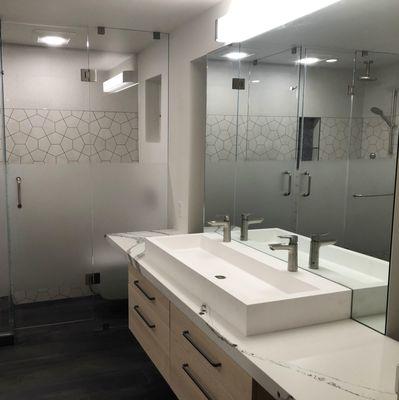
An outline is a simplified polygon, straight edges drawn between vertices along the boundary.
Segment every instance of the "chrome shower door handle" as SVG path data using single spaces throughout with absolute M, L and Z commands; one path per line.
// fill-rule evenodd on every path
M 285 196 L 289 196 L 291 195 L 292 187 L 292 173 L 290 171 L 286 171 L 282 174 L 285 176 L 288 176 L 288 187 L 287 191 L 282 194 Z
M 311 184 L 312 178 L 309 172 L 307 171 L 303 173 L 303 177 L 304 175 L 307 179 L 307 188 L 306 192 L 302 193 L 302 196 L 305 197 L 309 197 L 311 193 Z
M 17 185 L 17 208 L 21 209 L 22 207 L 22 194 L 21 187 L 22 181 L 21 177 L 17 177 L 16 179 Z

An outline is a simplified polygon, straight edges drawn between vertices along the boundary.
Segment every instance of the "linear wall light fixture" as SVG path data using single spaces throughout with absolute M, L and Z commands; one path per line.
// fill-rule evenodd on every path
M 139 84 L 138 82 L 137 73 L 134 71 L 122 71 L 122 72 L 103 82 L 103 92 L 108 93 L 116 93 L 137 85 Z
M 216 28 L 216 41 L 224 43 L 236 43 L 244 41 L 315 12 L 341 1 L 341 0 L 269 0 L 232 0 L 227 14 L 217 19 Z

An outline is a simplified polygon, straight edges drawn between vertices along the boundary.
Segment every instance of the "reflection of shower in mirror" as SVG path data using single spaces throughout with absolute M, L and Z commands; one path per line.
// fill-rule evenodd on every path
M 384 114 L 383 110 L 378 107 L 373 107 L 369 110 L 373 113 L 381 117 L 389 127 L 389 148 L 388 150 L 389 154 L 393 154 L 394 137 L 397 126 L 396 123 L 397 104 L 398 98 L 398 93 L 399 91 L 396 87 L 393 91 L 392 107 L 391 112 L 391 116 L 390 118 Z

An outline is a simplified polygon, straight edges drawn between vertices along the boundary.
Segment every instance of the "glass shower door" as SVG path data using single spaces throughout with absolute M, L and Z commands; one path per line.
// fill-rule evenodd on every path
M 299 65 L 300 49 L 294 48 L 267 55 L 261 49 L 253 55 L 249 61 L 243 60 L 241 68 L 247 83 L 247 90 L 244 96 L 240 96 L 239 113 L 244 122 L 240 157 L 238 161 L 237 196 L 237 210 L 239 214 L 251 212 L 254 217 L 264 217 L 264 222 L 250 228 L 279 228 L 295 233 L 296 217 L 296 168 L 299 80 Z M 249 55 L 253 49 L 247 50 L 243 49 Z M 268 251 L 266 246 L 262 243 L 263 248 Z
M 9 343 L 12 337 L 11 333 L 13 326 L 10 280 L 10 275 L 8 251 L 8 227 L 7 204 L 6 181 L 5 146 L 5 125 L 6 119 L 4 114 L 3 91 L 3 79 L 1 74 L 0 79 L 0 230 L 1 228 L 0 237 L 0 345 Z M 0 70 L 3 71 L 2 60 L 2 42 L 0 39 Z M 1 40 L 1 31 L 0 38 Z
M 15 322 L 17 328 L 92 318 L 92 294 L 86 282 L 86 274 L 92 271 L 92 203 L 90 165 L 91 144 L 87 135 L 90 123 L 88 82 L 84 80 L 88 69 L 87 30 L 80 28 L 64 28 L 36 26 L 23 24 L 5 23 L 3 27 L 4 81 L 6 123 L 6 150 L 8 197 L 8 208 L 10 219 L 10 257 L 12 276 L 12 298 L 15 305 Z M 51 33 L 65 36 L 65 45 L 55 48 L 38 42 Z
M 308 49 L 304 52 L 304 85 L 302 110 L 300 118 L 298 186 L 298 213 L 297 230 L 299 234 L 309 237 L 313 234 L 326 234 L 331 238 L 337 240 L 339 246 L 344 243 L 344 234 L 346 213 L 347 167 L 351 149 L 350 144 L 351 137 L 355 138 L 356 125 L 352 119 L 352 113 L 353 93 L 351 89 L 353 84 L 353 52 L 345 52 L 321 49 Z M 305 60 L 319 60 L 314 63 Z

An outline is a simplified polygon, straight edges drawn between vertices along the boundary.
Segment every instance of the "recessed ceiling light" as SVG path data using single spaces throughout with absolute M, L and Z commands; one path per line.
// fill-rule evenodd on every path
M 231 52 L 224 55 L 222 56 L 228 58 L 232 60 L 240 60 L 246 58 L 250 56 L 250 54 L 243 52 Z
M 330 58 L 332 59 L 328 59 L 327 58 L 326 63 L 335 63 L 339 60 L 335 58 Z
M 307 65 L 311 65 L 319 62 L 322 61 L 320 58 L 312 57 L 308 57 L 301 59 L 297 61 L 298 64 Z
M 252 80 L 251 83 L 259 83 L 262 81 L 258 80 Z
M 43 36 L 39 36 L 37 40 L 38 43 L 43 44 L 50 46 L 61 46 L 69 44 L 70 38 L 60 36 L 56 35 L 45 35 Z

